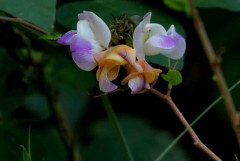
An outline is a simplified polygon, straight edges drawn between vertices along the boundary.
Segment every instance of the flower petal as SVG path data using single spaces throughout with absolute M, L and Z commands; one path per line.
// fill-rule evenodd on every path
M 149 31 L 149 37 L 151 37 L 155 35 L 161 34 L 162 35 L 167 35 L 167 32 L 163 26 L 159 24 L 153 23 L 149 24 L 147 24 L 144 29 L 145 31 Z
M 108 48 L 111 38 L 111 33 L 108 27 L 104 21 L 95 14 L 93 12 L 85 11 L 84 11 L 82 16 L 80 13 L 79 17 L 80 19 L 84 19 L 84 18 L 88 21 L 93 32 L 96 38 L 96 39 L 103 47 Z
M 73 35 L 74 35 L 78 32 L 74 30 L 70 30 L 72 31 L 69 31 L 63 35 L 58 39 L 58 43 L 62 44 L 63 45 L 69 45 L 70 43 L 70 41 Z
M 96 38 L 92 30 L 88 21 L 86 20 L 79 20 L 77 24 L 77 34 L 83 38 L 87 40 L 96 40 Z
M 154 36 L 153 35 L 150 39 L 149 38 L 145 44 L 145 54 L 148 55 L 155 55 L 163 52 L 163 49 L 170 49 L 174 47 L 176 43 L 174 39 L 168 36 L 164 36 L 164 35 L 159 34 Z
M 70 48 L 72 52 L 72 57 L 74 61 L 77 65 L 77 66 L 83 70 L 90 71 L 97 66 L 97 64 L 93 57 L 93 50 L 92 46 L 90 42 L 84 39 L 77 35 L 76 35 L 72 37 L 70 44 Z
M 120 66 L 119 65 L 115 65 L 110 68 L 112 69 L 108 69 L 108 74 L 107 74 L 110 81 L 111 81 L 117 78 L 118 75 L 120 70 Z
M 140 59 L 145 59 L 144 50 L 144 38 L 146 33 L 144 33 L 144 29 L 146 25 L 150 23 L 151 15 L 150 11 L 149 13 L 146 14 L 143 19 L 135 29 L 134 31 L 133 38 L 133 45 L 134 49 L 136 49 L 137 57 L 138 59 L 142 58 Z
M 106 92 L 110 92 L 118 88 L 115 84 L 111 83 L 108 77 L 108 75 L 107 66 L 104 66 L 100 74 L 99 81 L 99 86 L 101 91 Z
M 138 75 L 133 78 L 129 80 L 128 85 L 130 88 L 132 92 L 131 93 L 131 94 L 135 94 L 141 92 L 143 89 L 144 91 L 145 84 L 145 80 L 143 76 L 142 75 Z
M 168 31 L 167 30 L 167 34 L 175 40 L 175 44 L 174 48 L 169 49 L 165 49 L 162 51 L 162 55 L 164 55 L 172 59 L 179 59 L 184 55 L 186 48 L 186 43 L 184 38 L 179 34 L 175 31 L 175 29 L 174 25 L 171 25 Z

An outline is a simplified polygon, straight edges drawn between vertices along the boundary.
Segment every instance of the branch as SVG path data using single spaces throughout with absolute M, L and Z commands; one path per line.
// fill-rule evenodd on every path
M 49 107 L 52 112 L 54 118 L 55 118 L 59 133 L 61 137 L 67 148 L 68 152 L 68 157 L 69 161 L 80 161 L 80 158 L 78 152 L 78 148 L 76 142 L 76 138 L 73 132 L 66 121 L 65 117 L 61 109 L 62 109 L 61 106 L 59 99 L 59 93 L 53 89 L 47 81 L 44 82 L 47 88 L 46 87 L 45 92 L 47 96 Z
M 36 31 L 42 34 L 47 34 L 48 32 L 38 27 L 23 20 L 19 18 L 15 18 L 0 16 L 0 21 L 6 21 L 18 23 L 23 25 L 26 26 L 26 27 Z
M 240 147 L 240 119 L 238 113 L 236 109 L 231 95 L 228 91 L 227 83 L 226 82 L 223 74 L 217 57 L 212 46 L 208 36 L 206 32 L 205 28 L 197 9 L 194 5 L 192 1 L 193 0 L 188 0 L 190 7 L 194 24 L 196 30 L 198 34 L 207 57 L 210 64 L 212 70 L 217 79 L 216 80 L 217 85 L 224 100 L 226 108 L 230 117 L 233 129 L 237 138 L 237 140 Z
M 196 147 L 200 149 L 204 152 L 211 158 L 216 161 L 221 161 L 221 159 L 215 154 L 206 146 L 204 145 L 195 132 L 189 124 L 185 118 L 179 110 L 178 108 L 173 101 L 170 95 L 166 95 L 154 89 L 150 89 L 150 93 L 151 92 L 162 99 L 167 103 L 174 113 L 178 118 L 183 125 L 184 127 L 188 129 L 188 132 L 193 140 Z

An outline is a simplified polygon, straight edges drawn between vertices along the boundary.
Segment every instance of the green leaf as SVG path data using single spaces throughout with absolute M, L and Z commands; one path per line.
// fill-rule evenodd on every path
M 27 110 L 36 116 L 40 117 L 42 119 L 46 119 L 50 116 L 50 112 L 48 106 L 47 97 L 40 93 L 32 93 L 32 94 L 25 97 L 24 102 L 24 107 L 28 109 Z
M 172 86 L 176 86 L 180 84 L 182 81 L 182 76 L 180 72 L 176 70 L 172 70 L 170 71 L 166 74 L 162 74 L 162 78 L 166 81 L 169 82 Z
M 29 22 L 49 32 L 50 32 L 54 29 L 55 14 L 56 0 L 1 0 L 0 3 L 0 10 L 2 10 L 16 17 L 20 18 Z
M 181 11 L 185 12 L 189 17 L 190 13 L 190 8 L 188 4 L 188 1 L 186 0 L 164 0 L 162 1 L 166 4 L 165 5 L 172 9 L 176 11 Z
M 57 19 L 58 23 L 65 27 L 69 29 L 76 29 L 76 26 L 78 19 L 77 15 L 85 10 L 91 11 L 95 13 L 100 17 L 106 22 L 108 23 L 113 20 L 112 14 L 116 17 L 120 16 L 124 14 L 125 14 L 130 17 L 136 15 L 138 15 L 142 17 L 148 12 L 152 12 L 153 13 L 152 18 L 152 22 L 161 24 L 167 29 L 173 24 L 175 25 L 176 29 L 180 34 L 185 35 L 184 29 L 176 19 L 161 11 L 157 9 L 141 3 L 132 1 L 122 0 L 121 1 L 117 0 L 90 0 L 92 1 L 88 1 L 74 2 L 68 3 L 61 6 L 57 9 Z
M 137 117 L 129 116 L 124 116 L 119 118 L 120 123 L 125 135 L 128 142 L 133 155 L 134 160 L 139 161 L 150 161 L 155 159 L 157 155 L 167 147 L 171 142 L 174 138 L 169 132 L 162 130 L 160 131 L 151 126 L 147 121 Z M 109 121 L 105 120 L 104 121 L 100 121 L 94 124 L 91 129 L 92 130 L 93 140 L 90 144 L 83 152 L 83 159 L 89 161 L 97 161 L 95 160 L 102 161 L 126 161 L 125 156 L 123 151 L 119 143 L 118 138 L 114 135 L 115 133 Z M 184 150 L 178 143 L 171 152 L 167 153 L 165 160 L 168 161 L 190 161 L 188 154 Z
M 5 115 L 9 114 L 9 113 L 17 107 L 21 105 L 24 99 L 24 97 L 26 93 L 26 89 L 24 89 L 24 92 L 17 84 L 22 80 L 18 80 L 20 76 L 22 79 L 21 72 L 21 67 L 17 63 L 7 52 L 4 48 L 0 48 L 0 71 L 1 75 L 0 84 L 0 102 L 1 106 L 0 107 L 0 111 Z M 14 74 L 14 80 L 10 79 Z
M 88 106 L 89 100 L 90 102 L 90 97 L 88 96 L 86 91 L 84 91 L 74 88 L 61 88 L 59 89 L 60 95 L 60 102 L 62 106 L 62 111 L 64 114 L 66 118 L 66 120 L 70 127 L 75 129 L 76 128 L 78 127 L 79 123 L 83 117 Z
M 78 68 L 77 66 L 72 59 L 73 58 L 67 59 L 66 57 L 60 56 L 54 58 L 54 62 L 47 67 L 50 68 L 46 70 L 50 70 L 50 80 L 59 88 L 75 88 L 85 90 L 89 90 L 97 86 L 97 80 L 96 82 L 95 72 L 91 71 L 91 72 L 84 71 Z
M 51 128 L 48 124 L 47 128 L 46 126 L 39 126 L 35 127 L 36 129 L 32 128 L 31 133 L 31 142 L 32 152 L 31 150 L 32 161 L 43 161 L 44 159 L 47 161 L 65 161 L 67 160 L 67 156 L 65 147 L 55 128 Z M 22 128 L 21 126 L 14 124 L 10 121 L 4 121 L 0 125 L 0 160 L 3 161 L 23 161 L 22 158 L 23 152 L 19 149 L 19 145 L 27 145 L 27 139 L 25 139 L 28 134 L 28 128 Z M 23 149 L 24 153 L 28 151 Z
M 58 40 L 58 39 L 61 35 L 61 34 L 56 32 L 52 32 L 52 33 L 39 36 L 40 39 L 51 40 Z
M 23 145 L 19 146 L 21 147 L 23 151 L 22 150 L 23 154 L 23 161 L 31 161 L 31 157 L 29 153 L 28 153 L 26 149 Z
M 194 0 L 194 4 L 198 7 L 207 8 L 221 8 L 226 9 L 228 10 L 237 12 L 240 11 L 240 0 Z
M 158 65 L 163 66 L 167 68 L 168 68 L 168 58 L 160 54 L 156 55 L 150 56 L 146 56 L 146 60 L 150 62 Z M 170 59 L 170 63 L 172 67 L 176 64 L 174 63 L 178 63 L 176 67 L 177 70 L 181 70 L 183 68 L 184 64 L 184 55 L 180 60 L 176 60 Z

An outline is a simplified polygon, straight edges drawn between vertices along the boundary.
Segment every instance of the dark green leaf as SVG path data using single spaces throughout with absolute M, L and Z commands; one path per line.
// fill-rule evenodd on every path
M 168 132 L 162 130 L 160 131 L 152 127 L 144 120 L 130 116 L 132 117 L 123 116 L 125 117 L 119 119 L 131 151 L 135 161 L 150 161 L 155 159 L 159 153 L 163 151 L 173 139 L 172 135 Z M 94 125 L 92 129 L 93 131 L 94 139 L 90 145 L 90 146 L 86 148 L 83 154 L 84 160 L 91 161 L 104 161 L 108 160 L 115 161 L 126 161 L 125 156 L 113 129 L 111 125 L 108 121 L 101 121 Z M 179 144 L 178 144 L 165 156 L 165 160 L 170 161 L 190 161 L 190 160 L 187 154 Z
M 43 131 L 40 127 L 36 130 L 34 130 L 34 126 L 32 126 L 31 135 L 31 151 L 32 161 L 43 161 L 44 159 L 47 161 L 66 161 L 66 157 L 67 159 L 65 148 L 58 134 L 55 129 L 49 129 L 45 128 Z M 5 122 L 1 123 L 0 124 L 0 160 L 3 161 L 23 161 L 22 158 L 22 152 L 20 148 L 18 147 L 21 145 L 27 145 L 28 128 L 23 128 L 14 124 L 10 122 Z
M 147 56 L 146 55 L 146 60 L 152 63 L 163 66 L 167 68 L 168 68 L 168 58 L 162 55 L 158 54 L 159 55 Z M 177 70 L 181 70 L 183 68 L 184 64 L 184 57 L 182 58 L 180 60 L 179 59 L 177 63 L 178 63 L 176 67 Z M 171 67 L 173 67 L 175 65 L 176 61 L 176 60 L 171 59 L 170 62 L 171 63 Z
M 58 87 L 61 88 L 75 88 L 83 90 L 89 90 L 97 85 L 96 77 L 95 76 L 95 72 L 89 72 L 79 69 L 72 59 L 73 58 L 68 59 L 65 57 L 59 56 L 61 57 L 55 57 L 53 64 L 49 64 L 49 66 L 47 67 L 50 72 L 49 71 L 51 81 Z
M 26 97 L 24 101 L 24 105 L 29 111 L 35 115 L 40 117 L 41 119 L 48 118 L 50 115 L 50 113 L 47 100 L 46 96 L 43 95 L 39 93 L 34 93 Z
M 188 4 L 188 1 L 186 0 L 164 0 L 163 2 L 170 8 L 177 11 L 182 11 L 186 13 L 188 15 L 190 15 L 190 8 Z
M 2 10 L 16 17 L 20 18 L 29 22 L 49 32 L 53 31 L 54 26 L 55 16 L 55 12 L 56 0 L 1 0 L 0 3 L 0 10 Z
M 62 110 L 66 118 L 67 122 L 72 128 L 76 128 L 78 126 L 79 122 L 82 118 L 88 106 L 88 105 L 90 98 L 87 93 L 88 92 L 84 91 L 74 88 L 60 88 L 60 102 L 62 106 Z
M 226 9 L 232 11 L 236 11 L 236 12 L 240 11 L 240 0 L 194 0 L 195 4 L 197 7 L 208 8 L 221 8 Z
M 116 17 L 118 17 L 124 14 L 125 14 L 130 17 L 136 15 L 143 16 L 148 12 L 152 12 L 153 14 L 152 18 L 152 22 L 161 24 L 167 29 L 173 24 L 175 25 L 176 29 L 180 34 L 184 35 L 184 30 L 177 20 L 163 12 L 147 5 L 142 4 L 138 2 L 123 0 L 120 1 L 116 0 L 92 0 L 92 1 L 70 2 L 72 3 L 65 4 L 59 7 L 57 11 L 57 21 L 63 26 L 69 29 L 76 29 L 76 26 L 78 19 L 77 15 L 85 10 L 91 11 L 95 13 L 100 17 L 106 22 L 108 23 L 113 20 L 112 14 Z

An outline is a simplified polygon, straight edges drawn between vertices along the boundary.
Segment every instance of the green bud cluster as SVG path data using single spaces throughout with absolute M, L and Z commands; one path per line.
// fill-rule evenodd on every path
M 114 18 L 114 21 L 110 23 L 110 29 L 112 38 L 111 40 L 111 44 L 109 45 L 113 46 L 123 44 L 125 44 L 131 47 L 133 46 L 133 34 L 135 26 L 134 24 L 127 16 L 123 15 L 118 18 Z

